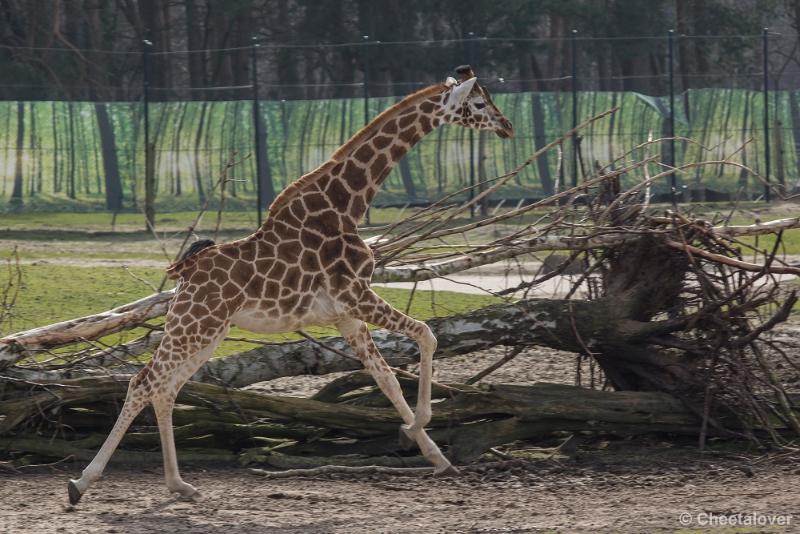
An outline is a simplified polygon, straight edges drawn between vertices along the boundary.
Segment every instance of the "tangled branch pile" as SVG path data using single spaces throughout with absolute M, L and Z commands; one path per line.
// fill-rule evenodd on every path
M 800 227 L 800 217 L 744 226 L 730 225 L 733 212 L 706 220 L 686 212 L 649 206 L 650 187 L 673 173 L 701 165 L 744 167 L 724 160 L 700 162 L 672 170 L 647 153 L 664 140 L 644 142 L 605 167 L 598 166 L 580 185 L 538 202 L 501 210 L 476 220 L 463 217 L 548 150 L 558 150 L 564 141 L 604 113 L 548 145 L 512 172 L 481 184 L 472 200 L 456 203 L 449 197 L 379 230 L 370 240 L 378 266 L 373 280 L 418 282 L 457 273 L 478 266 L 545 252 L 568 251 L 549 272 L 542 271 L 497 294 L 505 302 L 462 315 L 432 320 L 441 359 L 500 345 L 519 348 L 535 345 L 568 351 L 599 367 L 601 375 L 592 388 L 536 384 L 527 386 L 437 384 L 432 434 L 457 462 L 472 461 L 493 446 L 561 431 L 632 433 L 653 431 L 699 435 L 701 444 L 711 435 L 745 438 L 758 444 L 788 447 L 800 436 L 800 354 L 770 335 L 774 327 L 788 319 L 797 300 L 795 280 L 800 268 L 782 254 L 783 233 Z M 263 345 L 248 352 L 209 362 L 182 391 L 175 417 L 177 441 L 185 458 L 239 460 L 285 468 L 329 463 L 415 465 L 420 459 L 402 452 L 396 442 L 397 417 L 361 371 L 336 379 L 310 399 L 271 396 L 237 388 L 278 377 L 359 369 L 341 338 Z M 108 348 L 86 342 L 144 324 L 164 314 L 172 293 L 167 291 L 107 312 L 0 338 L 0 441 L 3 450 L 85 459 L 99 445 L 125 392 L 124 377 L 139 369 L 139 358 L 161 340 L 157 324 L 143 338 Z M 378 330 L 375 340 L 391 365 L 411 364 L 418 354 L 411 340 Z M 118 460 L 151 459 L 158 433 L 146 428 L 127 437 Z M 573 272 L 570 291 L 558 298 L 529 298 L 530 292 L 545 281 Z M 410 373 L 397 371 L 412 403 L 415 383 Z M 625 188 L 631 170 L 644 169 L 648 178 Z M 767 248 L 755 245 L 749 236 L 762 236 Z

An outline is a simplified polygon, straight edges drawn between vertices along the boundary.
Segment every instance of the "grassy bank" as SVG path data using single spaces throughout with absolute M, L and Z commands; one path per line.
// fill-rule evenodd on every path
M 95 267 L 89 268 L 40 263 L 22 265 L 22 285 L 10 320 L 0 326 L 0 334 L 18 331 L 107 310 L 151 294 L 152 290 L 148 284 L 157 287 L 161 281 L 164 270 L 148 268 Z M 436 292 L 418 290 L 411 301 L 409 313 L 418 319 L 425 320 L 432 317 L 463 313 L 499 301 L 493 297 L 442 291 Z M 404 310 L 409 306 L 410 290 L 376 287 L 377 292 L 395 307 Z M 265 336 L 234 328 L 229 336 L 268 340 L 297 339 L 295 334 Z M 217 351 L 218 356 L 252 348 L 257 345 L 239 341 L 228 341 Z M 103 342 L 111 344 L 141 335 L 145 331 L 141 330 L 110 335 Z M 316 328 L 308 331 L 318 335 L 334 335 L 335 330 Z M 7 272 L 3 271 L 0 279 L 7 280 Z

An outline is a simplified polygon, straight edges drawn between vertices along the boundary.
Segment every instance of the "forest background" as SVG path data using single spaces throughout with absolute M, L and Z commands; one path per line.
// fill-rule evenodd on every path
M 401 96 L 450 75 L 455 65 L 470 62 L 518 131 L 512 143 L 455 128 L 442 128 L 425 140 L 392 174 L 376 203 L 391 204 L 433 200 L 475 181 L 501 174 L 581 120 L 618 104 L 621 112 L 582 135 L 580 159 L 544 157 L 493 197 L 510 201 L 552 194 L 563 181 L 590 172 L 595 160 L 608 161 L 651 136 L 662 136 L 669 130 L 669 29 L 674 29 L 673 52 L 676 134 L 694 140 L 675 143 L 676 163 L 721 157 L 744 145 L 734 158 L 764 174 L 768 149 L 772 178 L 790 190 L 797 187 L 800 146 L 799 48 L 800 0 L 668 0 L 462 1 L 158 0 L 1 0 L 0 13 L 0 210 L 139 210 L 145 194 L 144 101 L 146 80 L 150 141 L 155 145 L 153 194 L 160 210 L 189 209 L 201 205 L 227 160 L 246 158 L 231 171 L 229 208 L 254 204 L 257 172 L 252 155 L 257 122 L 263 138 L 265 203 L 288 183 L 321 162 L 367 120 Z M 760 193 L 762 184 L 746 174 L 708 165 L 680 178 L 686 189 L 708 189 L 752 197 Z M 768 124 L 764 120 L 764 102 L 769 106 Z M 763 93 L 765 70 L 769 93 Z

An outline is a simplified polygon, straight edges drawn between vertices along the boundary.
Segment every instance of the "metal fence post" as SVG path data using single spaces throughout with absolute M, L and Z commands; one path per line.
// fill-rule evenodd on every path
M 366 126 L 369 122 L 369 52 L 368 47 L 369 39 L 369 35 L 363 35 L 362 38 L 362 55 L 361 53 L 363 76 L 363 103 L 364 125 Z M 370 224 L 370 206 L 368 206 L 365 214 L 366 224 Z
M 571 31 L 570 41 L 571 63 L 571 87 L 572 109 L 572 128 L 576 129 L 578 122 L 577 116 L 578 112 L 577 71 L 577 54 L 576 43 L 577 29 Z M 577 132 L 573 132 L 572 137 L 572 186 L 575 187 L 578 185 L 579 176 L 578 167 L 578 137 Z
M 475 162 L 474 139 L 474 131 L 471 127 L 468 131 L 469 149 L 469 185 L 470 183 L 469 198 L 470 202 L 475 198 Z M 468 64 L 472 66 L 474 62 L 474 51 L 473 47 L 474 41 L 474 32 L 468 32 L 467 51 Z M 470 204 L 470 217 L 474 219 L 475 213 L 475 208 L 474 204 Z
M 369 56 L 368 51 L 369 35 L 363 35 L 362 38 L 363 43 L 362 48 L 363 87 L 363 103 L 364 123 L 365 127 L 369 122 Z
M 763 119 L 764 141 L 765 170 L 764 177 L 766 182 L 764 186 L 764 194 L 766 202 L 770 202 L 771 198 L 770 183 L 771 165 L 770 142 L 769 117 L 769 81 L 768 58 L 768 28 L 764 28 L 762 36 L 763 50 Z
M 153 148 L 150 142 L 149 104 L 150 98 L 150 56 L 152 43 L 147 39 L 143 40 L 142 57 L 143 79 L 143 111 L 145 159 L 145 171 L 144 175 L 145 183 L 145 197 L 144 210 L 146 229 L 149 231 L 155 229 L 154 194 L 155 196 L 154 179 L 154 159 Z
M 669 132 L 669 150 L 668 163 L 671 168 L 675 168 L 675 109 L 674 86 L 674 29 L 668 30 L 668 69 L 669 91 L 669 118 L 668 122 Z M 674 171 L 670 176 L 671 196 L 673 208 L 677 208 L 677 198 L 678 194 L 676 173 Z
M 254 146 L 256 165 L 257 212 L 257 221 L 259 228 L 262 224 L 263 211 L 264 207 L 263 189 L 264 175 L 264 164 L 263 159 L 265 150 L 263 134 L 261 130 L 259 93 L 257 63 L 257 54 L 258 44 L 257 39 L 254 35 L 251 39 L 252 103 L 252 113 L 254 136 Z

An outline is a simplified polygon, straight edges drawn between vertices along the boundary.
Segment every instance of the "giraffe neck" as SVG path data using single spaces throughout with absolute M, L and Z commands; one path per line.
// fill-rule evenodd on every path
M 342 212 L 345 207 L 356 221 L 360 220 L 387 176 L 398 162 L 417 143 L 440 123 L 440 119 L 433 116 L 431 112 L 435 107 L 435 102 L 427 99 L 403 110 L 395 116 L 387 118 L 376 128 L 374 133 L 353 149 L 349 157 L 335 165 L 331 171 L 331 181 L 327 189 L 334 206 Z M 429 112 L 422 112 L 422 106 Z M 345 184 L 347 191 L 340 186 Z
M 305 204 L 323 202 L 321 193 L 325 203 L 343 215 L 347 215 L 357 224 L 364 216 L 369 205 L 386 177 L 398 161 L 423 137 L 441 123 L 441 113 L 436 113 L 442 96 L 442 86 L 432 86 L 406 98 L 379 115 L 333 154 L 331 158 L 317 169 L 299 179 L 278 196 L 270 208 L 271 217 L 279 217 L 283 207 L 293 203 L 295 199 L 305 199 Z M 314 206 L 305 206 L 308 211 L 315 211 Z

